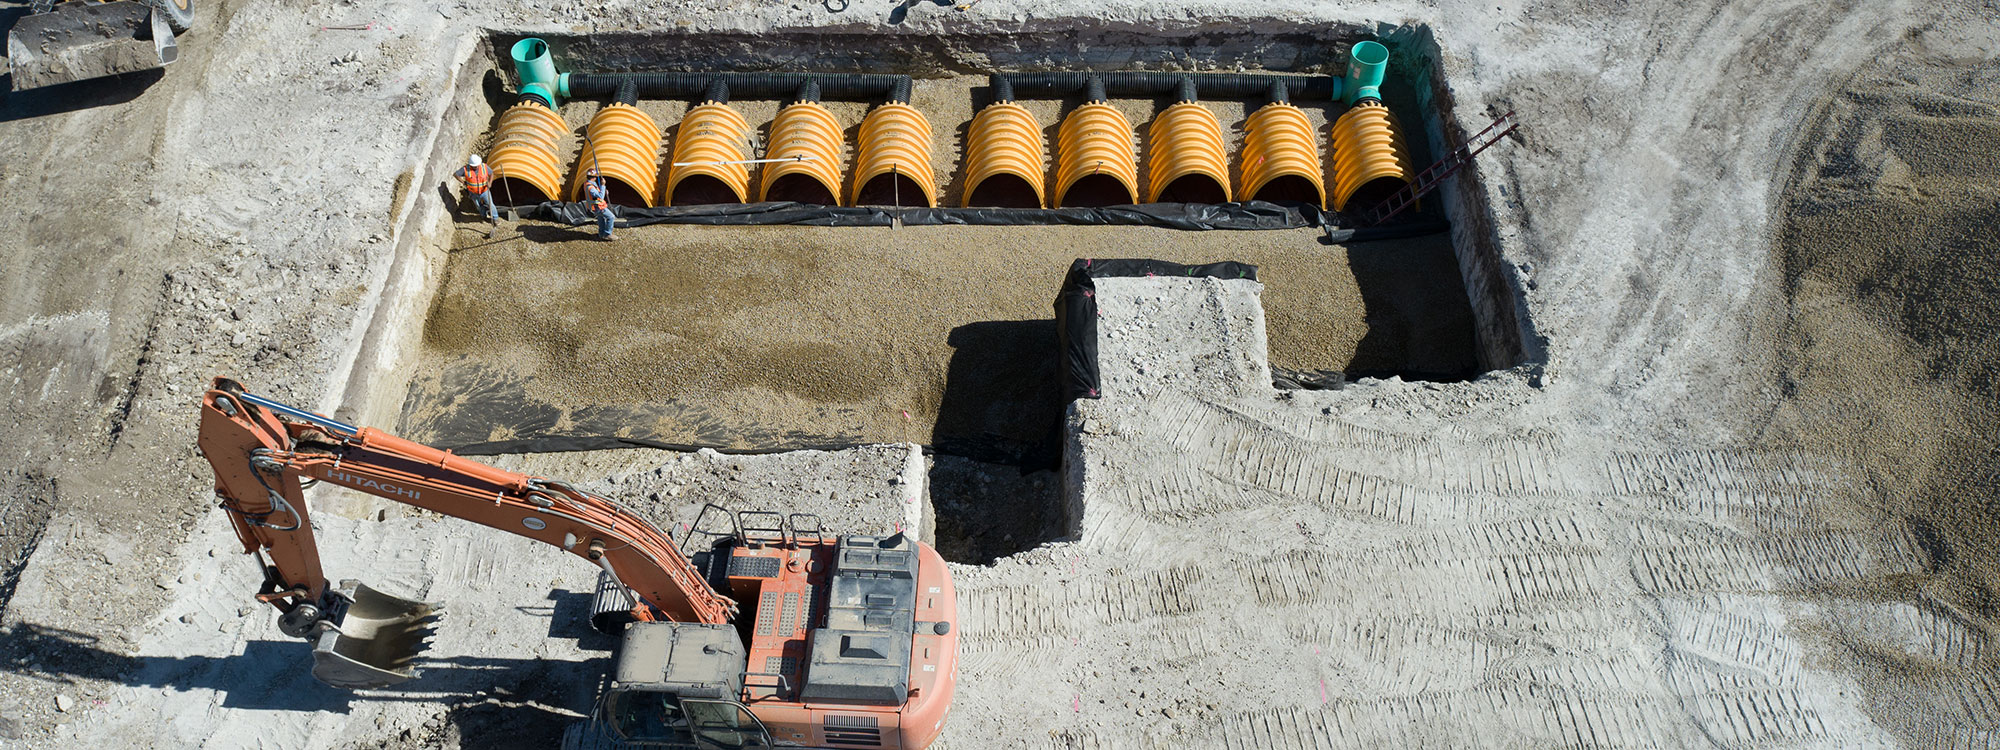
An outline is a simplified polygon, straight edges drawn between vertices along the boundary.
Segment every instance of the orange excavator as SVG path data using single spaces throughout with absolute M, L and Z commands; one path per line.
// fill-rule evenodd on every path
M 256 598 L 278 609 L 280 630 L 314 643 L 314 676 L 340 688 L 383 688 L 411 679 L 443 606 L 390 595 L 350 580 L 331 586 L 323 572 L 302 490 L 320 481 L 470 521 L 561 548 L 600 567 L 592 624 L 623 635 L 613 674 L 590 720 L 569 728 L 564 747 L 605 748 L 632 746 L 718 750 L 775 747 L 922 749 L 938 736 L 950 707 L 956 676 L 956 604 L 949 570 L 934 548 L 906 536 L 825 535 L 815 516 L 707 508 L 679 545 L 655 524 L 608 499 L 561 481 L 511 472 L 244 392 L 237 382 L 218 377 L 202 398 L 199 447 L 214 469 L 217 495 L 247 553 L 257 556 L 266 578 Z M 713 510 L 727 523 L 705 524 Z

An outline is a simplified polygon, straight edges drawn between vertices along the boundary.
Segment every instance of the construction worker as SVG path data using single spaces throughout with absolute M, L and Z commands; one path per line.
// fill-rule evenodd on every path
M 482 163 L 481 157 L 475 154 L 468 157 L 467 166 L 457 171 L 455 175 L 464 185 L 468 193 L 477 207 L 481 207 L 489 221 L 497 225 L 497 210 L 490 191 L 493 180 L 491 169 Z
M 584 185 L 584 193 L 588 210 L 596 217 L 598 224 L 597 238 L 601 240 L 611 240 L 614 216 L 609 207 L 606 188 L 603 178 L 599 176 L 598 170 L 594 167 L 587 170 L 587 178 Z

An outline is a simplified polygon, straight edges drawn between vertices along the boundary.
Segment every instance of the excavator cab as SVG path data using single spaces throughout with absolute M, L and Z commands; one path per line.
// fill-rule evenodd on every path
M 605 693 L 592 720 L 571 727 L 564 738 L 564 750 L 640 747 L 667 750 L 753 750 L 775 746 L 767 727 L 739 701 L 746 665 L 746 649 L 736 630 L 728 625 L 666 622 L 636 622 L 626 627 L 610 687 Z
M 743 704 L 730 700 L 684 698 L 676 693 L 650 688 L 629 688 L 612 691 L 606 698 L 607 722 L 617 741 L 625 745 L 696 750 L 750 750 L 773 747 L 769 731 Z

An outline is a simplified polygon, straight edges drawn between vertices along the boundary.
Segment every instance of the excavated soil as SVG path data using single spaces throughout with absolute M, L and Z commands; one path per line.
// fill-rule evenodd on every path
M 492 240 L 464 230 L 424 329 L 425 354 L 408 394 L 404 430 L 417 439 L 450 446 L 551 434 L 606 435 L 736 447 L 805 446 L 865 442 L 1031 444 L 1048 437 L 1059 413 L 1054 386 L 1056 339 L 1051 302 L 1072 259 L 1142 257 L 1194 263 L 1230 259 L 1256 264 L 1265 284 L 1273 362 L 1294 369 L 1462 374 L 1474 368 L 1472 317 L 1445 235 L 1345 247 L 1321 245 L 1316 231 L 1190 232 L 1134 227 L 949 227 L 859 228 L 650 226 L 626 230 L 612 243 L 596 242 L 584 230 L 525 224 Z
M 1937 571 L 1909 592 L 1993 622 L 2000 617 L 2000 437 L 1993 428 L 2000 416 L 2000 235 L 2000 63 L 1965 64 L 1932 60 L 1908 50 L 1886 65 L 1867 70 L 1822 106 L 1823 119 L 1805 135 L 1785 204 L 1778 244 L 1790 314 L 1783 326 L 1781 389 L 1791 398 L 1778 417 L 1810 442 L 1847 456 L 1872 485 L 1879 513 L 1906 518 Z M 1858 660 L 1879 667 L 1863 673 L 1880 686 L 1870 712 L 1911 738 L 1925 737 L 1933 711 L 1922 698 L 1938 676 L 1863 642 L 1848 640 Z M 1988 653 L 1981 669 L 2000 667 Z
M 1918 60 L 1866 72 L 1824 105 L 1824 120 L 1807 136 L 1787 199 L 1779 244 L 1789 302 L 1782 387 L 1794 396 L 1801 432 L 1856 458 L 1896 513 L 1911 513 L 1931 526 L 1962 587 L 1954 595 L 1989 618 L 2000 614 L 1996 522 L 2000 522 L 1994 418 L 2000 414 L 2000 234 L 2000 62 L 1966 67 Z

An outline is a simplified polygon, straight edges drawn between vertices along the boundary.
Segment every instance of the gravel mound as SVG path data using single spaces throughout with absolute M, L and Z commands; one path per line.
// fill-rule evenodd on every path
M 1847 457 L 1870 482 L 1882 507 L 1856 510 L 1906 520 L 1937 573 L 1881 594 L 1914 597 L 1992 624 L 2000 614 L 2000 436 L 1993 428 L 2000 418 L 2000 234 L 2000 61 L 1972 65 L 1916 59 L 1908 53 L 1864 72 L 1822 106 L 1823 118 L 1802 137 L 1776 243 L 1790 311 L 1782 327 L 1780 388 L 1790 398 L 1778 416 L 1808 442 Z M 1856 657 L 1881 669 L 1862 670 L 1869 679 L 1889 682 L 1875 693 L 1877 718 L 1916 737 L 1924 736 L 1926 686 L 1938 681 L 1915 665 L 1851 642 Z

